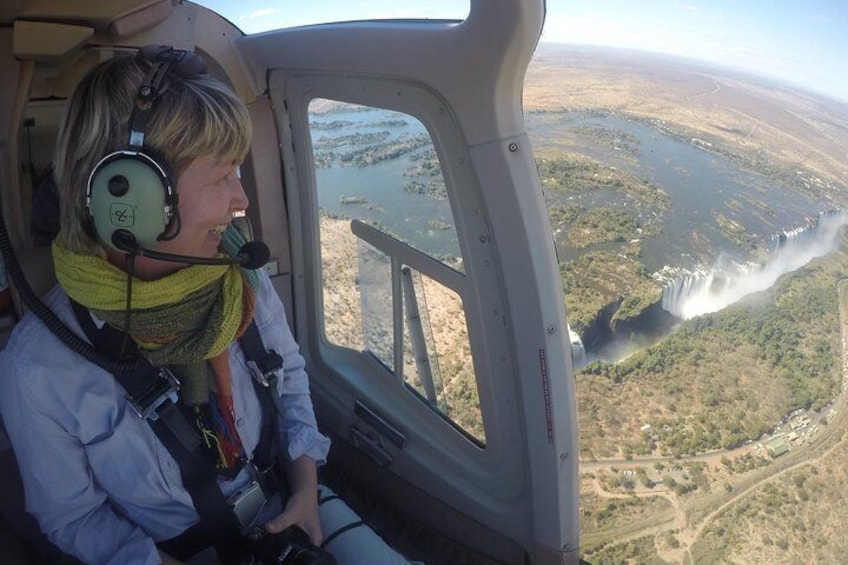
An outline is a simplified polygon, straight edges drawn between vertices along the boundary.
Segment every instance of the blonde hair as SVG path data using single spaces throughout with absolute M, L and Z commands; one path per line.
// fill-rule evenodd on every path
M 104 252 L 89 221 L 85 205 L 88 178 L 97 163 L 105 156 L 129 145 L 129 121 L 136 103 L 137 94 L 151 65 L 134 57 L 120 57 L 101 63 L 87 73 L 68 100 L 60 126 L 55 158 L 55 175 L 60 197 L 60 242 L 71 251 L 102 256 Z M 147 122 L 144 146 L 167 164 L 175 182 L 188 164 L 196 158 L 211 154 L 226 161 L 241 162 L 249 150 L 252 131 L 249 114 L 245 106 L 227 86 L 209 75 L 181 76 L 172 71 L 165 80 L 166 86 L 155 103 Z

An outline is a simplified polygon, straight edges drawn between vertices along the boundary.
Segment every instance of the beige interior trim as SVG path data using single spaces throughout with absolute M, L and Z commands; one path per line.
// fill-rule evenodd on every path
M 172 11 L 172 5 L 171 0 L 162 0 L 157 3 L 146 7 L 138 11 L 119 18 L 112 22 L 109 27 L 107 32 L 112 39 L 117 39 L 134 35 L 148 29 L 165 20 L 169 17 Z
M 79 47 L 94 34 L 94 29 L 90 27 L 47 22 L 14 21 L 13 51 L 15 56 L 21 59 L 57 59 L 63 57 Z

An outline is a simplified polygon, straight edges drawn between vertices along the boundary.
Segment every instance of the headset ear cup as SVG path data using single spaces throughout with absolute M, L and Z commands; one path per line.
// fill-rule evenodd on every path
M 119 229 L 131 233 L 140 247 L 151 247 L 168 229 L 173 216 L 173 190 L 169 176 L 165 170 L 156 160 L 140 151 L 123 150 L 108 155 L 98 163 L 89 178 L 87 194 L 87 207 L 90 219 L 98 238 L 109 247 L 117 250 L 112 241 L 113 233 Z

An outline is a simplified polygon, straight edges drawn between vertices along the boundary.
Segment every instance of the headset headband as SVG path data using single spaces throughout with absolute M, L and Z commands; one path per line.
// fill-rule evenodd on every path
M 148 118 L 156 100 L 166 90 L 168 85 L 166 79 L 170 73 L 175 73 L 181 76 L 195 76 L 207 73 L 206 62 L 199 56 L 192 52 L 173 48 L 166 45 L 148 45 L 139 49 L 136 55 L 138 61 L 152 64 L 139 90 L 130 120 L 129 148 L 143 148 Z

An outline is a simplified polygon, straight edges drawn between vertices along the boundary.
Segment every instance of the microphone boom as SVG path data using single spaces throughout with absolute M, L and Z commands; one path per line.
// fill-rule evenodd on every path
M 248 242 L 241 246 L 235 257 L 211 258 L 188 256 L 160 252 L 142 247 L 137 243 L 134 236 L 125 230 L 117 230 L 113 233 L 112 240 L 115 247 L 126 253 L 150 258 L 165 261 L 189 264 L 218 265 L 226 265 L 237 264 L 244 268 L 253 270 L 258 269 L 265 265 L 270 257 L 270 251 L 267 245 L 259 241 Z

